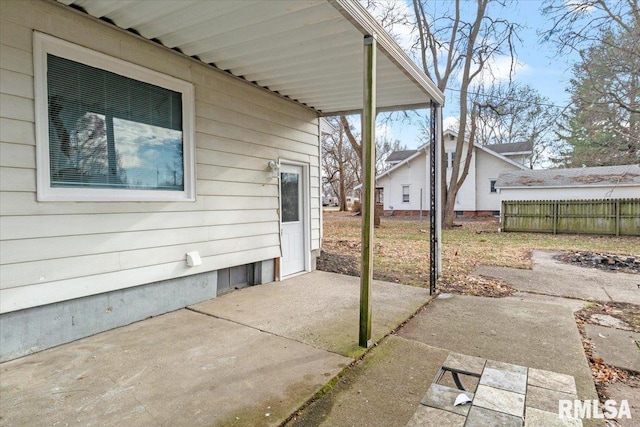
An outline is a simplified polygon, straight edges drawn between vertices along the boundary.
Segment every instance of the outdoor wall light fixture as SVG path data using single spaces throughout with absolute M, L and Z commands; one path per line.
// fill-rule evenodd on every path
M 275 160 L 270 160 L 268 163 L 268 167 L 271 172 L 271 178 L 276 180 L 279 176 L 279 172 L 280 164 Z

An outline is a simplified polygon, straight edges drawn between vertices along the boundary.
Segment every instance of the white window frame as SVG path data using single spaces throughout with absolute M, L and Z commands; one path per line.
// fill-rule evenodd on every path
M 410 185 L 402 185 L 402 194 L 401 192 L 402 198 L 402 203 L 410 203 Z M 405 201 L 404 198 L 405 195 L 404 190 L 406 187 L 408 191 L 406 195 L 407 195 L 409 200 Z
M 77 45 L 45 34 L 34 32 L 34 65 L 36 140 L 37 190 L 37 201 L 195 201 L 195 143 L 194 136 L 195 122 L 194 89 L 193 84 Z M 50 175 L 49 127 L 47 75 L 47 54 L 50 54 L 174 91 L 182 94 L 182 122 L 184 191 L 95 188 L 88 187 L 76 188 L 52 187 Z

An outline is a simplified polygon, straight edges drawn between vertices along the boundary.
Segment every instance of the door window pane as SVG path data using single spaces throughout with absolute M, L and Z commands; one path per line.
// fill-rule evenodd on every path
M 287 173 L 283 172 L 281 175 L 281 199 L 282 221 L 285 222 L 295 222 L 300 220 L 299 203 L 299 183 L 300 175 L 295 173 Z

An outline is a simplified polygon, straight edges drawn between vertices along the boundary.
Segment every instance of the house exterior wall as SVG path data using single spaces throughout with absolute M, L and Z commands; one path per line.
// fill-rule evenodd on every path
M 516 154 L 512 155 L 508 154 L 505 154 L 505 157 L 509 158 L 509 159 L 521 164 L 525 166 L 529 166 L 529 160 L 531 156 L 530 154 Z
M 420 197 L 422 192 L 422 210 L 429 210 L 429 178 L 427 177 L 425 156 L 422 154 L 411 161 L 409 165 L 403 164 L 389 175 L 386 175 L 377 180 L 376 186 L 384 188 L 384 211 L 388 214 L 394 211 L 419 211 L 421 207 Z M 409 185 L 409 203 L 403 202 L 402 186 Z
M 320 181 L 317 115 L 311 111 L 146 40 L 53 2 L 41 1 L 3 0 L 0 18 L 1 37 L 0 138 L 0 240 L 0 314 L 162 281 L 187 277 L 239 265 L 273 260 L 281 256 L 279 230 L 279 186 L 267 166 L 269 159 L 299 162 L 308 168 L 311 251 L 320 249 Z M 36 202 L 36 148 L 35 135 L 33 30 L 47 34 L 191 83 L 195 86 L 196 202 Z M 198 250 L 202 258 L 202 267 L 186 267 L 185 253 Z
M 419 155 L 409 161 L 408 165 L 404 162 L 397 168 L 378 178 L 376 186 L 384 188 L 384 210 L 387 215 L 392 214 L 402 216 L 419 215 L 420 209 L 419 199 L 421 187 L 423 191 L 422 211 L 429 212 L 429 182 L 430 178 L 428 173 L 429 153 L 422 150 Z M 456 197 L 455 210 L 461 212 L 465 216 L 489 216 L 500 210 L 501 198 L 499 194 L 490 192 L 490 180 L 496 180 L 501 172 L 521 170 L 519 167 L 480 149 L 473 149 L 468 174 Z M 442 156 L 448 160 L 456 148 L 456 142 L 447 135 L 445 139 L 445 151 Z M 402 203 L 402 185 L 410 185 L 410 203 Z M 464 167 L 466 159 L 467 145 L 462 152 L 461 172 Z M 447 160 L 446 179 L 449 184 L 452 171 Z
M 580 200 L 638 198 L 640 194 L 640 186 L 615 186 L 594 187 L 560 187 L 530 188 L 500 188 L 500 200 Z
M 458 191 L 456 198 L 454 209 L 457 211 L 476 211 L 476 167 L 476 150 L 473 150 L 471 157 L 471 161 L 467 177 Z M 445 151 L 444 155 L 448 157 L 448 153 L 456 151 L 456 141 L 447 138 L 445 142 Z M 461 175 L 465 166 L 468 144 L 465 143 L 462 154 L 456 152 L 456 157 L 461 155 L 460 172 Z M 446 175 L 447 183 L 450 183 L 452 171 L 452 168 L 447 167 Z
M 478 164 L 476 186 L 476 210 L 481 211 L 500 211 L 501 199 L 499 192 L 490 193 L 490 180 L 497 180 L 498 176 L 503 172 L 521 170 L 516 166 L 508 163 L 481 150 L 476 150 L 477 155 L 476 160 Z

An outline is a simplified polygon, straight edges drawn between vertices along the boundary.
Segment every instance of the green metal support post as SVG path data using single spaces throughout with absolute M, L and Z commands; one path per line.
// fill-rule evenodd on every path
M 374 222 L 375 154 L 376 84 L 376 37 L 369 35 L 364 37 L 364 97 L 362 118 L 363 174 L 362 228 L 362 266 L 361 275 L 360 300 L 359 346 L 367 348 L 371 345 L 371 320 L 372 310 L 371 283 L 373 279 L 373 256 Z

